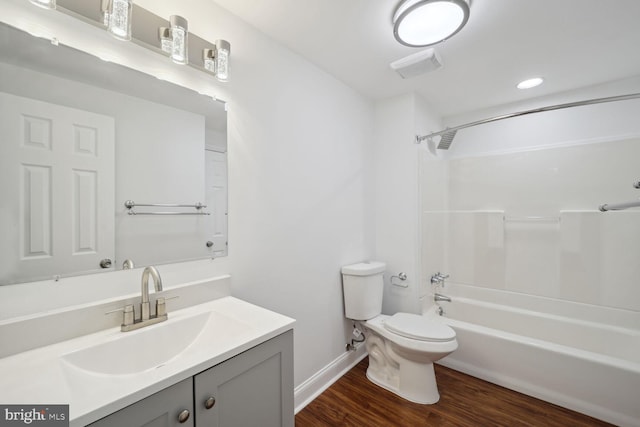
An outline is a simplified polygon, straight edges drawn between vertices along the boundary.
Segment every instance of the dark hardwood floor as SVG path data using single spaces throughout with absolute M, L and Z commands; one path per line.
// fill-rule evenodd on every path
M 561 427 L 611 426 L 604 422 L 510 390 L 441 366 L 436 365 L 436 376 L 441 396 L 440 401 L 433 405 L 420 405 L 405 400 L 367 380 L 365 372 L 368 365 L 367 357 L 295 416 L 296 427 L 319 426 L 387 427 L 452 426 L 488 427 L 501 426 L 507 427 L 522 426 Z

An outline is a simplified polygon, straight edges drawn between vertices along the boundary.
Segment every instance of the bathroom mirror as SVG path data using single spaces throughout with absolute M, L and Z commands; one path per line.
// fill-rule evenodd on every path
M 20 283 L 96 272 L 122 269 L 126 259 L 137 267 L 227 255 L 227 205 L 226 120 L 225 103 L 173 84 L 68 47 L 37 38 L 4 24 L 0 24 L 0 237 L 0 284 Z M 137 206 L 131 209 L 125 207 L 125 201 L 133 201 Z

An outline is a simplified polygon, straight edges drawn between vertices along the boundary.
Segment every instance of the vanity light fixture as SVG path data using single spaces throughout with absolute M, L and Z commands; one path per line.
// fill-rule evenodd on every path
M 214 75 L 219 81 L 224 82 L 228 81 L 229 77 L 229 67 L 230 43 L 225 40 L 216 40 L 215 47 L 203 49 L 203 58 L 204 68 L 208 71 L 214 74 Z
M 31 3 L 37 6 L 47 9 L 56 9 L 56 0 L 29 0 Z
M 544 82 L 544 79 L 540 77 L 536 77 L 534 78 L 528 79 L 520 82 L 515 86 L 519 89 L 528 89 L 536 87 L 540 85 Z
M 170 33 L 172 42 L 171 47 L 170 56 L 173 61 L 178 64 L 188 64 L 188 23 L 186 19 L 177 15 L 172 15 L 170 18 Z
M 400 3 L 393 17 L 394 35 L 398 42 L 409 47 L 426 47 L 443 41 L 454 35 L 462 29 L 468 20 L 470 11 L 466 0 L 405 0 Z
M 101 0 L 101 7 L 103 15 L 103 23 L 107 26 L 107 30 L 117 39 L 125 41 L 131 40 L 131 30 L 133 3 L 133 0 Z

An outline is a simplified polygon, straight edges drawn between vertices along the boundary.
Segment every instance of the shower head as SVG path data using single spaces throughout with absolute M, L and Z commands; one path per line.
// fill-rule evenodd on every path
M 442 135 L 437 147 L 438 149 L 447 150 L 448 150 L 457 132 L 457 130 L 452 130 L 446 132 Z

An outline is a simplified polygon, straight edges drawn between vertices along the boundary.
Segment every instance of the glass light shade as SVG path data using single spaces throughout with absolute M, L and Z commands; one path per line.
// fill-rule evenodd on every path
M 47 9 L 56 9 L 56 0 L 30 0 L 31 3 L 40 7 Z
M 230 43 L 224 40 L 218 40 L 215 42 L 217 53 L 216 51 L 215 63 L 215 75 L 218 80 L 222 82 L 228 81 L 229 77 L 229 67 L 230 47 Z
M 176 15 L 172 15 L 170 18 L 171 27 L 170 28 L 172 44 L 170 54 L 171 58 L 175 63 L 182 64 L 188 64 L 188 24 L 186 19 Z
M 107 29 L 117 39 L 126 41 L 131 40 L 131 27 L 133 4 L 133 0 L 111 0 L 110 8 L 105 13 L 105 15 L 108 19 Z
M 399 7 L 394 16 L 394 37 L 402 44 L 413 47 L 420 47 L 429 46 L 445 40 L 457 33 L 467 22 L 469 15 L 469 6 L 465 0 L 406 0 Z

